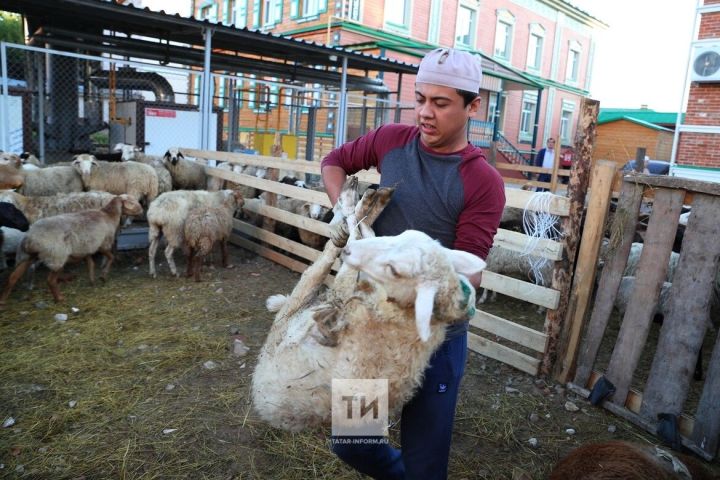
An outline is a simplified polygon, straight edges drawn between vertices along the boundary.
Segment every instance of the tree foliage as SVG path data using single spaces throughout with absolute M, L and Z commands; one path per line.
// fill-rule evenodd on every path
M 13 13 L 4 11 L 0 11 L 0 41 L 5 41 L 11 43 L 16 43 L 20 44 L 24 43 L 23 34 L 22 20 L 20 15 Z

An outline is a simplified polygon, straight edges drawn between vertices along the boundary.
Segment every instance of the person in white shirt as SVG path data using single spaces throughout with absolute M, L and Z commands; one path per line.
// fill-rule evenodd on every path
M 546 148 L 541 149 L 537 154 L 535 158 L 534 165 L 535 166 L 552 169 L 554 165 L 556 153 L 555 148 L 555 138 L 548 138 L 546 144 Z M 538 175 L 537 181 L 542 182 L 550 182 L 552 177 L 550 173 L 543 173 Z M 537 191 L 547 191 L 547 188 L 538 187 Z

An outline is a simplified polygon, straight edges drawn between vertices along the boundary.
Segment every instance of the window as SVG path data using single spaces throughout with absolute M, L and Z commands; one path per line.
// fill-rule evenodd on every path
M 361 0 L 348 0 L 344 3 L 346 3 L 346 8 L 345 15 L 348 19 L 356 21 L 361 21 L 361 5 L 360 7 Z
M 327 0 L 291 0 L 290 7 L 290 17 L 294 19 L 299 18 L 315 17 L 327 11 Z
M 543 48 L 545 32 L 545 29 L 541 26 L 537 24 L 532 24 L 530 27 L 530 32 L 528 48 L 527 67 L 529 69 L 540 71 L 542 64 Z
M 477 30 L 476 18 L 477 20 L 477 13 L 476 9 L 466 5 L 460 4 L 458 9 L 457 16 L 455 46 L 467 47 L 473 49 L 475 46 L 475 33 Z
M 262 28 L 272 27 L 282 19 L 282 0 L 254 0 L 253 5 L 253 28 L 263 27 Z
M 571 83 L 577 84 L 578 80 L 580 62 L 581 48 L 578 42 L 572 41 L 570 45 L 568 56 L 566 74 L 566 82 Z
M 533 92 L 525 92 L 523 96 L 520 121 L 519 139 L 524 141 L 531 140 L 533 135 L 535 113 L 537 104 L 537 93 Z
M 570 102 L 563 101 L 562 106 L 560 124 L 560 140 L 561 144 L 572 144 L 573 125 L 574 127 L 573 120 L 575 105 Z
M 234 24 L 236 20 L 236 13 L 235 0 L 227 0 L 226 5 L 226 9 L 225 14 L 224 23 L 228 25 Z
M 506 102 L 506 97 L 503 95 L 500 96 L 500 104 L 498 107 L 498 95 L 494 92 L 489 93 L 488 110 L 488 116 L 487 120 L 494 123 L 496 111 L 499 116 L 498 121 L 498 131 L 502 133 L 504 125 L 504 110 Z
M 212 22 L 217 22 L 218 14 L 218 8 L 216 4 L 210 3 L 206 3 L 200 7 L 200 19 L 205 20 Z
M 409 32 L 410 26 L 410 0 L 393 0 L 385 2 L 385 21 L 386 27 L 396 30 L 401 30 L 405 32 Z
M 495 57 L 509 61 L 511 57 L 513 33 L 515 18 L 511 13 L 506 10 L 498 10 L 497 17 L 494 53 Z
M 243 28 L 248 26 L 247 17 L 247 0 L 238 0 L 236 3 L 235 12 L 233 15 L 233 24 L 238 28 Z
M 439 42 L 439 29 L 441 22 L 441 12 L 442 0 L 432 0 L 431 6 L 430 17 L 428 28 L 428 36 L 427 40 L 429 43 L 438 44 Z

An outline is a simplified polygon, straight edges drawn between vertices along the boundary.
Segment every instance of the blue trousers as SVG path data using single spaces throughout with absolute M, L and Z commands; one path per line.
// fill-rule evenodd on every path
M 423 383 L 413 398 L 402 410 L 401 423 L 401 450 L 396 449 L 388 443 L 373 443 L 361 444 L 333 443 L 333 452 L 346 463 L 358 471 L 378 480 L 414 479 L 431 480 L 447 478 L 448 463 L 454 418 L 460 382 L 464 372 L 467 355 L 467 334 L 446 340 L 433 355 L 426 370 Z
M 539 174 L 537 180 L 539 182 L 550 182 L 552 178 L 552 174 Z M 537 187 L 536 191 L 540 192 L 547 191 L 549 190 L 546 188 L 541 187 Z

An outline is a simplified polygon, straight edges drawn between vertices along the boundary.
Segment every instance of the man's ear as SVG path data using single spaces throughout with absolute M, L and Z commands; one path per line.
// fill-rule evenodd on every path
M 480 110 L 481 102 L 481 97 L 477 96 L 469 105 L 470 109 L 469 110 L 469 115 L 471 116 L 475 116 L 478 112 Z

